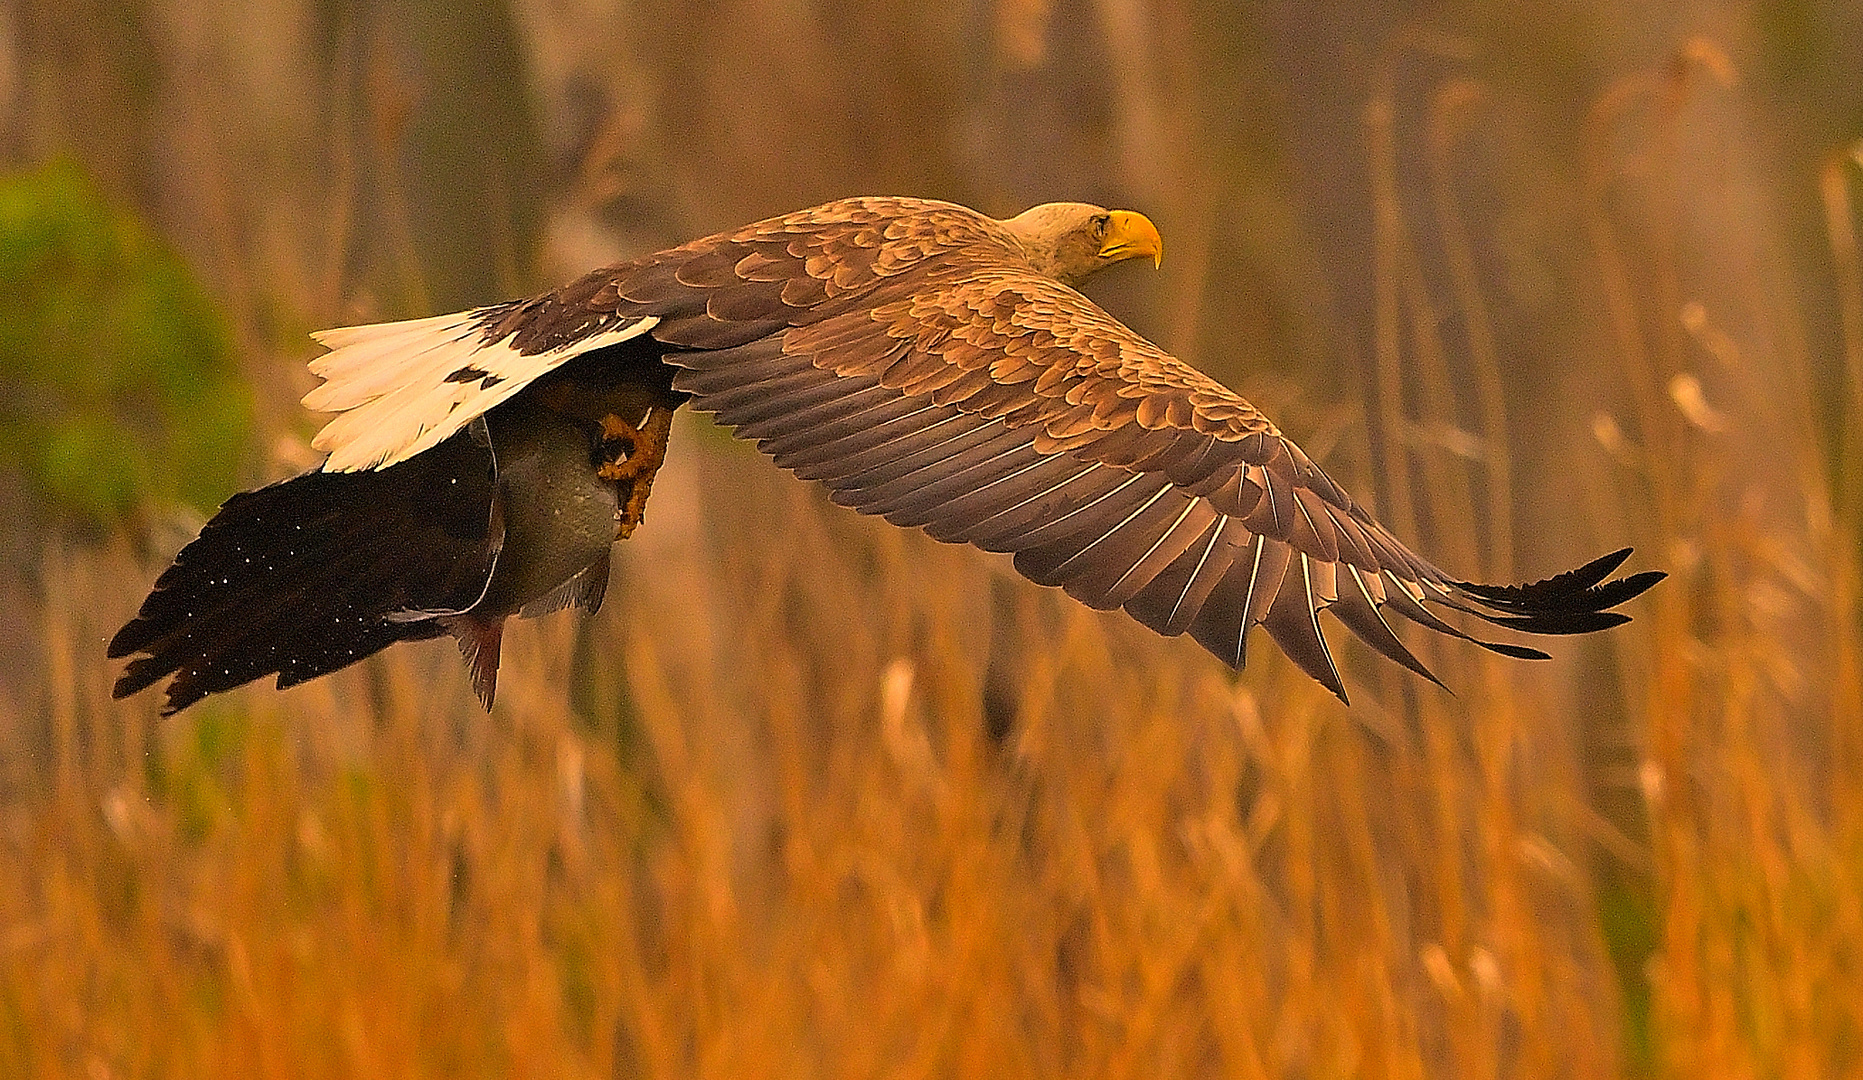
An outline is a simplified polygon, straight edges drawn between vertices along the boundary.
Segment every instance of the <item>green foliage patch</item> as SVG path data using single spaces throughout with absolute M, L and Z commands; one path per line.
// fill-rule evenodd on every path
M 53 513 L 91 526 L 107 526 L 144 501 L 180 500 L 208 510 L 236 486 L 252 422 L 249 396 L 236 371 L 231 336 L 224 318 L 186 263 L 131 212 L 113 205 L 79 167 L 64 160 L 0 178 L 0 297 L 7 298 L 0 319 L 0 470 L 18 470 Z

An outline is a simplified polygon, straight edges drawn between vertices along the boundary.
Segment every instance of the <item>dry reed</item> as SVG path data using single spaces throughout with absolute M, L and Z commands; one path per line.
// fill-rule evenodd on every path
M 1553 665 L 1522 667 L 1435 642 L 1419 650 L 1461 695 L 1452 699 L 1348 651 L 1356 707 L 1348 713 L 1258 639 L 1246 674 L 1016 580 L 1003 563 L 846 514 L 696 422 L 685 425 L 644 529 L 622 549 L 605 613 L 520 624 L 509 636 L 498 711 L 481 714 L 447 645 L 410 646 L 285 694 L 250 688 L 164 721 L 148 698 L 112 703 L 101 647 L 164 560 L 126 542 L 46 545 L 31 620 L 38 676 L 0 681 L 0 953 L 0 1076 L 423 1076 L 1837 1076 L 1863 1069 L 1863 669 L 1859 669 L 1857 437 L 1863 421 L 1855 165 L 1833 156 L 1820 183 L 1849 360 L 1836 441 L 1820 436 L 1814 371 L 1775 255 L 1703 259 L 1701 225 L 1747 219 L 1693 179 L 1705 160 L 1742 160 L 1730 63 L 1711 41 L 1689 41 L 1671 66 L 1609 85 L 1593 100 L 1571 212 L 1584 284 L 1567 300 L 1586 397 L 1570 432 L 1541 423 L 1512 370 L 1488 259 L 1509 237 L 1467 194 L 1512 147 L 1488 84 L 1461 75 L 1406 97 L 1402 64 L 1466 59 L 1461 40 L 1408 34 L 1389 46 L 1365 119 L 1374 244 L 1369 419 L 1327 464 L 1364 475 L 1364 444 L 1386 447 L 1382 505 L 1393 525 L 1462 571 L 1541 567 L 1547 553 L 1630 541 L 1674 574 L 1607 643 L 1564 643 Z M 349 318 L 351 248 L 379 224 L 389 289 L 425 293 L 396 154 L 398 103 L 368 96 L 386 78 L 340 27 L 331 220 L 303 232 L 299 262 L 254 253 L 234 220 L 277 176 L 213 199 L 215 280 L 294 282 L 306 321 Z M 304 387 L 254 292 L 229 290 L 272 418 Z M 1197 230 L 1198 274 L 1213 272 L 1218 177 L 1201 174 L 1177 203 L 1165 178 L 1138 176 Z M 1162 96 L 1124 114 L 1128 140 L 1192 138 L 1194 115 L 1150 116 Z M 1047 4 L 1014 4 L 1017 64 L 1037 62 Z M 598 206 L 639 193 L 626 152 L 606 146 Z M 1582 523 L 1543 530 L 1510 496 L 1522 484 Z M 1153 48 L 1135 5 L 1107 2 L 1107 24 Z M 204 176 L 237 188 L 231 138 Z M 719 184 L 704 216 L 754 200 Z M 377 217 L 359 221 L 352 203 L 370 182 Z M 1406 187 L 1420 144 L 1426 181 Z M 830 161 L 865 162 L 852 140 Z

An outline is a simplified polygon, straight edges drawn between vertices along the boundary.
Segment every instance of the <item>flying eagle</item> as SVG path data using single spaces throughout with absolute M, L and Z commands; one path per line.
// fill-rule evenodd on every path
M 469 661 L 476 694 L 491 707 L 504 620 L 576 605 L 593 613 L 605 594 L 611 547 L 639 524 L 676 408 L 690 402 L 847 507 L 1012 558 L 1019 573 L 1098 609 L 1120 608 L 1164 636 L 1186 633 L 1230 666 L 1242 667 L 1248 630 L 1258 623 L 1302 669 L 1344 700 L 1347 695 L 1318 622 L 1324 610 L 1382 654 L 1435 682 L 1388 624 L 1390 614 L 1512 657 L 1545 659 L 1537 649 L 1474 639 L 1426 607 L 1436 604 L 1529 634 L 1583 634 L 1627 621 L 1610 610 L 1656 583 L 1659 571 L 1608 580 L 1629 549 L 1531 586 L 1488 586 L 1459 581 L 1410 551 L 1245 399 L 1139 336 L 1074 289 L 1095 271 L 1130 258 L 1161 258 L 1161 237 L 1143 214 L 1076 203 L 1045 204 L 1003 221 L 948 202 L 860 197 L 828 203 L 608 267 L 533 298 L 418 320 L 322 331 L 307 408 L 337 413 L 312 444 L 329 455 L 318 470 L 229 499 L 167 571 L 107 652 L 132 659 L 113 690 L 120 699 L 169 676 L 165 713 L 269 674 L 281 689 L 344 667 L 397 642 L 453 635 Z

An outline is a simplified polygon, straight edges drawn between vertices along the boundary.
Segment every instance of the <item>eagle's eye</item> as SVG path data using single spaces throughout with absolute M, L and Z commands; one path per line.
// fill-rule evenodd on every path
M 1110 221 L 1110 214 L 1098 214 L 1091 219 L 1093 238 L 1097 241 L 1102 241 L 1105 237 Z

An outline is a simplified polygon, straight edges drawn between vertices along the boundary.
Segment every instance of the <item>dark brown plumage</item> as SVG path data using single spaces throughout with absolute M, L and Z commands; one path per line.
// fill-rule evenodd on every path
M 610 485 L 622 534 L 636 521 L 664 438 L 643 435 L 649 420 L 689 400 L 844 505 L 990 551 L 1012 553 L 1017 571 L 1100 609 L 1120 607 L 1161 634 L 1188 633 L 1229 665 L 1242 666 L 1247 628 L 1259 623 L 1309 675 L 1346 697 L 1317 621 L 1325 609 L 1378 651 L 1433 680 L 1385 621 L 1389 611 L 1436 631 L 1468 638 L 1424 606 L 1436 603 L 1527 633 L 1585 633 L 1626 621 L 1610 609 L 1653 585 L 1659 572 L 1606 581 L 1627 551 L 1532 586 L 1492 587 L 1459 582 L 1408 550 L 1244 399 L 1131 331 L 1070 287 L 1105 264 L 1160 253 L 1156 230 L 1139 214 L 1054 203 L 1002 222 L 945 202 L 859 198 L 827 204 L 596 271 L 549 293 L 454 316 L 326 333 L 333 351 L 312 364 L 327 381 L 305 403 L 341 413 L 318 437 L 326 470 L 228 503 L 111 646 L 112 656 L 144 651 L 117 688 L 127 694 L 173 671 L 169 707 L 275 670 L 282 685 L 341 664 L 310 665 L 250 635 L 222 642 L 203 606 L 175 601 L 176 589 L 234 597 L 215 611 L 273 602 L 286 571 L 242 585 L 203 586 L 184 566 L 239 582 L 226 542 L 240 524 L 241 551 L 293 527 L 292 485 L 371 484 L 402 498 L 419 494 L 437 470 L 484 468 L 466 448 L 481 417 L 491 432 L 491 482 L 475 488 L 488 519 L 481 548 L 434 548 L 419 557 L 485 574 L 478 608 L 396 579 L 391 565 L 355 588 L 383 598 L 355 605 L 381 621 L 359 630 L 353 659 L 401 638 L 453 632 L 476 657 L 481 692 L 489 704 L 501 620 L 605 572 L 606 549 L 582 532 L 572 541 L 511 528 L 513 508 L 560 508 L 559 490 L 589 493 Z M 568 438 L 582 449 L 498 464 L 502 444 L 562 448 Z M 420 529 L 392 520 L 368 543 L 419 544 Z M 339 580 L 343 571 L 306 563 L 300 577 Z M 1508 656 L 1543 657 L 1524 646 L 1479 642 Z

